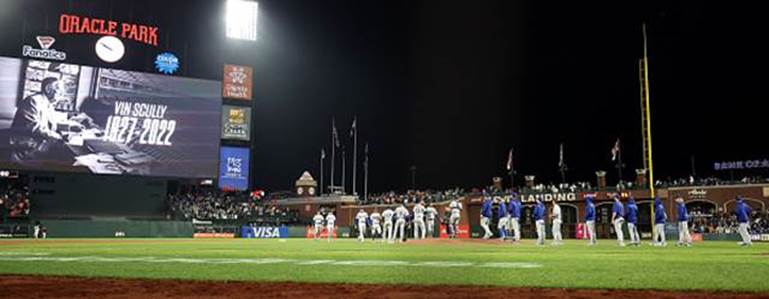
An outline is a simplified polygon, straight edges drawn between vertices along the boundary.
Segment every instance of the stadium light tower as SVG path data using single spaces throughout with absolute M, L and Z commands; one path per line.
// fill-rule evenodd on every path
M 256 41 L 257 37 L 257 29 L 258 3 L 253 1 L 237 0 L 227 0 L 226 7 L 226 14 L 225 18 L 226 24 L 226 34 L 227 38 L 238 39 L 243 40 Z

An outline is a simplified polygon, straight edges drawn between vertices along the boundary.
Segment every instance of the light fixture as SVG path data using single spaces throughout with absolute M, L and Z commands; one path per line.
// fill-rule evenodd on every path
M 235 0 L 228 0 L 226 4 L 226 14 L 225 18 L 226 24 L 226 36 L 229 38 L 245 40 L 256 41 L 257 37 L 257 27 L 258 3 L 253 1 Z

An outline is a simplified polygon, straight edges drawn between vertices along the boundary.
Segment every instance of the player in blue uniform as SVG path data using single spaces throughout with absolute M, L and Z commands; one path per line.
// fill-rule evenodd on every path
M 738 196 L 736 204 L 735 211 L 739 225 L 739 233 L 742 239 L 738 244 L 742 246 L 752 246 L 752 242 L 748 230 L 749 226 L 751 209 L 743 200 L 742 196 Z
M 480 225 L 484 230 L 484 234 L 483 239 L 489 239 L 493 235 L 489 227 L 490 220 L 492 216 L 492 200 L 491 198 L 484 189 L 483 194 L 484 197 L 481 209 L 481 216 Z
M 654 203 L 655 207 L 654 206 L 655 218 L 654 216 L 655 235 L 653 241 L 653 246 L 667 246 L 666 240 L 665 229 L 665 223 L 667 219 L 667 216 L 663 205 L 661 199 L 657 196 Z
M 677 246 L 683 246 L 692 247 L 692 239 L 688 227 L 688 211 L 684 202 L 683 198 L 679 197 L 675 200 L 677 204 L 677 218 L 678 222 L 679 238 Z
M 591 196 L 585 197 L 585 220 L 589 241 L 588 245 L 596 245 L 595 224 L 595 217 L 596 213 L 595 211 L 595 207 L 593 203 L 593 199 Z
M 619 246 L 625 246 L 624 241 L 623 227 L 624 221 L 624 207 L 620 200 L 620 195 L 614 195 L 614 201 L 612 209 L 612 223 L 614 226 L 615 232 L 617 237 L 617 241 Z
M 631 196 L 628 201 L 625 217 L 627 224 L 630 237 L 630 246 L 640 246 L 640 239 L 637 228 L 637 222 L 638 208 L 633 197 Z
M 500 240 L 503 241 L 506 239 L 507 235 L 508 223 L 509 225 L 508 209 L 507 205 L 501 197 L 498 203 L 498 223 L 497 227 L 499 231 L 500 236 Z
M 521 207 L 521 203 L 516 193 L 514 191 L 511 195 L 511 199 L 508 206 L 509 208 L 509 214 L 511 223 L 510 228 L 513 233 L 513 241 L 520 241 L 520 225 Z
M 533 215 L 535 222 L 537 237 L 537 245 L 540 246 L 544 245 L 545 241 L 545 233 L 546 235 L 545 226 L 545 207 L 541 200 L 537 198 L 536 203 L 534 208 Z

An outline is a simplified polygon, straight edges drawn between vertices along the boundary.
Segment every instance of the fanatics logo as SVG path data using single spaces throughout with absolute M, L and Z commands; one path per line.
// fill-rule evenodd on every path
M 41 49 L 46 50 L 47 50 L 54 44 L 56 40 L 54 37 L 48 36 L 37 36 L 36 38 L 39 44 Z

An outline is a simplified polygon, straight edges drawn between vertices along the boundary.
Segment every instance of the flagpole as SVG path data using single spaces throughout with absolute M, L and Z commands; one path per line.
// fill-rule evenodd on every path
M 621 145 L 618 138 L 618 141 L 617 141 L 620 146 L 617 149 L 617 164 L 616 166 L 618 170 L 618 176 L 619 182 L 617 183 L 621 185 L 623 180 L 622 173 L 623 164 L 622 163 L 622 154 Z
M 352 194 L 356 196 L 357 196 L 356 185 L 356 180 L 357 158 L 357 118 L 356 116 L 353 122 L 353 134 L 354 144 L 353 163 L 352 176 L 353 174 L 352 183 Z
M 323 161 L 325 157 L 325 153 L 323 148 L 321 151 L 320 164 L 320 182 L 319 195 L 322 196 L 323 196 L 323 179 L 324 175 L 323 168 Z
M 330 177 L 331 175 L 330 182 L 330 186 L 333 188 L 335 179 L 334 175 L 335 163 L 335 152 L 336 142 L 334 134 L 335 126 L 335 118 L 332 118 L 332 133 L 331 148 L 332 146 L 331 168 Z M 331 190 L 333 193 L 333 189 Z
M 344 196 L 346 193 L 346 182 L 345 184 L 346 175 L 345 173 L 346 167 L 345 163 L 346 159 L 346 154 L 345 149 L 346 148 L 342 147 L 342 169 L 341 173 L 342 177 L 341 181 L 342 193 Z
M 368 168 L 369 164 L 368 153 L 368 144 L 367 142 L 365 148 L 364 169 L 364 202 L 367 202 L 368 196 Z

